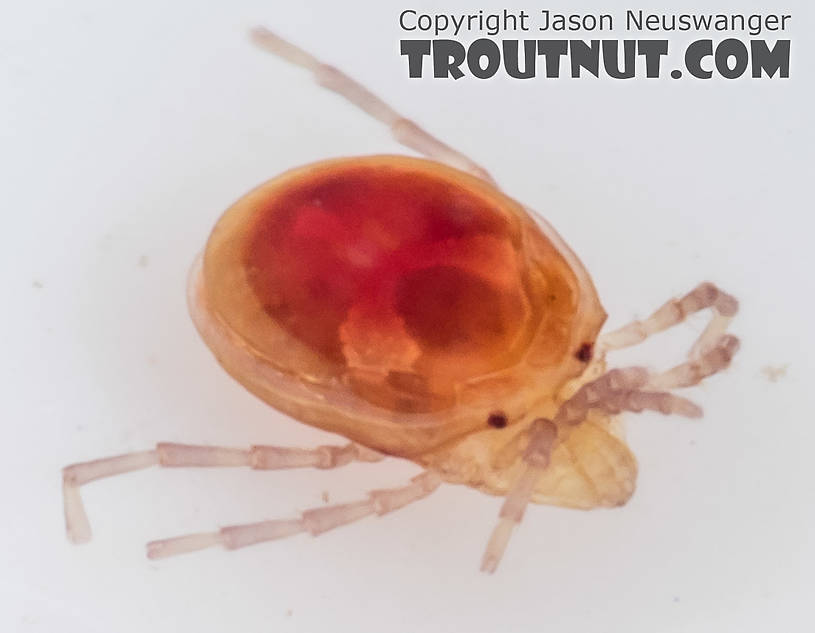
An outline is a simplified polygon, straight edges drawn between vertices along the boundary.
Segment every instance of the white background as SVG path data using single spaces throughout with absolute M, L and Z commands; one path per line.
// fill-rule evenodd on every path
M 0 26 L 0 210 L 2 214 L 2 420 L 4 437 L 0 484 L 0 629 L 7 631 L 486 631 L 812 631 L 815 485 L 813 399 L 812 24 L 801 2 L 753 4 L 754 11 L 791 13 L 792 76 L 788 81 L 720 80 L 410 80 L 398 49 L 398 12 L 425 3 L 336 2 L 118 3 L 83 1 L 6 4 Z M 249 520 L 292 516 L 330 494 L 332 502 L 357 499 L 365 489 L 399 484 L 418 470 L 411 464 L 354 465 L 334 472 L 146 471 L 94 484 L 84 490 L 96 540 L 74 548 L 63 537 L 59 468 L 68 463 L 152 446 L 158 440 L 206 443 L 315 445 L 333 438 L 285 418 L 256 401 L 224 374 L 195 333 L 184 308 L 186 271 L 220 213 L 238 196 L 286 168 L 331 156 L 403 151 L 377 123 L 310 82 L 308 75 L 250 47 L 244 30 L 261 22 L 345 69 L 434 132 L 487 166 L 509 192 L 543 212 L 573 246 L 594 276 L 613 328 L 709 278 L 740 297 L 742 310 L 733 327 L 744 343 L 732 369 L 689 394 L 707 410 L 703 421 L 629 415 L 629 440 L 640 461 L 639 491 L 623 509 L 584 512 L 531 507 L 495 577 L 477 573 L 480 556 L 501 500 L 450 485 L 414 507 L 312 539 L 306 535 L 229 554 L 218 549 L 156 563 L 144 559 L 144 541 Z M 704 320 L 697 320 L 617 361 L 664 366 L 678 360 Z M 445 4 L 448 11 L 490 8 L 481 2 Z M 621 15 L 626 6 L 609 0 L 593 8 Z M 715 9 L 749 11 L 744 3 L 718 2 Z M 767 378 L 766 367 L 787 369 L 775 383 Z M 671 45 L 679 52 L 689 37 L 677 34 Z

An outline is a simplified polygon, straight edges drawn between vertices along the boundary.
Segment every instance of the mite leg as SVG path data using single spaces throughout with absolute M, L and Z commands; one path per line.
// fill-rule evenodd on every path
M 717 345 L 702 355 L 700 359 L 681 364 L 661 374 L 653 374 L 641 367 L 614 369 L 583 386 L 560 406 L 553 420 L 537 419 L 530 429 L 529 442 L 523 457 L 525 467 L 520 477 L 508 494 L 499 515 L 499 520 L 486 547 L 481 567 L 482 571 L 494 572 L 505 550 L 513 530 L 520 522 L 541 476 L 548 465 L 554 446 L 568 437 L 570 430 L 582 423 L 591 410 L 599 410 L 609 414 L 617 414 L 623 411 L 639 412 L 647 410 L 693 418 L 701 417 L 703 411 L 693 402 L 669 392 L 654 390 L 694 385 L 727 366 L 738 345 L 736 337 L 722 336 Z
M 306 531 L 314 536 L 343 525 L 349 524 L 373 514 L 382 515 L 424 498 L 433 492 L 441 483 L 440 477 L 432 471 L 426 471 L 412 479 L 410 484 L 399 488 L 371 491 L 366 500 L 306 510 L 299 518 L 268 521 L 225 527 L 213 532 L 193 534 L 154 541 L 147 544 L 147 556 L 152 559 L 163 558 L 219 545 L 230 550 L 290 536 Z
M 734 336 L 725 334 L 721 336 L 711 344 L 705 344 L 701 351 L 692 350 L 690 360 L 661 373 L 653 375 L 648 379 L 647 389 L 669 389 L 693 386 L 700 383 L 703 379 L 727 368 L 730 364 L 739 347 L 739 340 Z
M 69 539 L 76 544 L 90 541 L 91 531 L 79 490 L 82 485 L 98 479 L 155 466 L 178 467 L 225 467 L 246 466 L 253 469 L 266 470 L 311 467 L 324 469 L 339 467 L 354 461 L 379 461 L 384 457 L 375 451 L 353 443 L 343 446 L 323 446 L 313 449 L 290 448 L 271 446 L 253 446 L 247 449 L 188 445 L 169 443 L 159 443 L 154 450 L 137 452 L 70 465 L 63 469 L 63 487 L 66 528 Z
M 619 349 L 636 345 L 652 335 L 665 330 L 684 321 L 688 316 L 709 307 L 713 313 L 710 322 L 694 344 L 689 354 L 689 358 L 697 358 L 716 345 L 719 340 L 725 333 L 730 322 L 738 310 L 738 301 L 709 282 L 705 282 L 696 287 L 693 291 L 678 299 L 671 299 L 645 320 L 632 322 L 623 327 L 600 336 L 596 344 L 602 351 Z
M 520 523 L 540 477 L 548 465 L 558 434 L 557 426 L 550 420 L 541 418 L 535 421 L 532 426 L 528 445 L 523 457 L 525 464 L 525 469 L 513 488 L 508 492 L 499 514 L 499 520 L 491 535 L 482 559 L 481 571 L 492 573 L 496 570 L 506 548 L 514 528 Z
M 506 497 L 499 514 L 499 519 L 488 542 L 482 559 L 481 570 L 490 573 L 495 571 L 502 557 L 514 529 L 521 521 L 539 481 L 549 464 L 552 452 L 557 444 L 566 440 L 571 430 L 582 422 L 590 410 L 596 409 L 611 413 L 618 413 L 624 410 L 639 412 L 647 409 L 690 417 L 700 417 L 701 409 L 690 401 L 666 392 L 639 391 L 639 387 L 645 386 L 648 376 L 644 368 L 629 368 L 624 370 L 614 370 L 586 386 L 592 388 L 579 391 L 561 406 L 554 420 L 542 419 L 535 420 L 530 430 L 529 441 L 523 456 L 524 468 L 519 478 Z
M 553 419 L 558 428 L 564 431 L 581 423 L 591 409 L 597 409 L 609 414 L 617 414 L 623 411 L 640 412 L 644 410 L 653 410 L 667 415 L 674 414 L 695 418 L 702 415 L 702 409 L 689 400 L 666 391 L 649 391 L 651 375 L 644 367 L 631 367 L 623 369 L 614 369 L 581 387 L 569 399 L 562 403 Z
M 486 170 L 466 156 L 453 149 L 400 114 L 363 86 L 336 68 L 323 63 L 304 50 L 284 40 L 264 27 L 257 27 L 251 31 L 252 40 L 260 47 L 294 64 L 311 71 L 319 84 L 343 97 L 388 127 L 396 141 L 430 158 L 470 173 L 493 184 L 493 180 Z

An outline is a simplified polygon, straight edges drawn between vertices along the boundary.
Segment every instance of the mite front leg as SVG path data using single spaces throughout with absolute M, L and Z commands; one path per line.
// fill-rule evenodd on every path
M 306 449 L 271 446 L 253 446 L 247 449 L 165 443 L 159 443 L 154 450 L 137 452 L 70 465 L 63 469 L 63 488 L 66 529 L 69 540 L 75 543 L 84 543 L 91 539 L 91 530 L 79 490 L 81 486 L 95 480 L 155 466 L 176 467 L 233 467 L 242 466 L 260 470 L 267 470 L 311 467 L 324 469 L 340 467 L 353 461 L 377 462 L 383 458 L 381 454 L 359 445 L 352 443 L 345 446 L 323 446 L 313 449 Z
M 397 142 L 416 151 L 425 156 L 472 174 L 494 185 L 495 183 L 487 171 L 468 157 L 450 147 L 395 110 L 363 86 L 336 68 L 322 62 L 304 50 L 281 38 L 264 27 L 257 27 L 251 31 L 252 40 L 261 48 L 312 72 L 317 82 L 324 87 L 338 94 L 387 126 Z
M 614 369 L 583 386 L 561 405 L 554 418 L 555 425 L 563 429 L 578 425 L 584 420 L 591 409 L 599 410 L 609 414 L 617 414 L 624 411 L 639 412 L 646 410 L 658 411 L 666 415 L 675 414 L 693 418 L 702 416 L 702 409 L 689 400 L 666 391 L 649 391 L 651 375 L 644 367 L 631 367 L 623 369 Z
M 433 471 L 426 471 L 412 479 L 410 484 L 399 488 L 371 491 L 366 500 L 312 509 L 303 512 L 300 518 L 268 521 L 225 527 L 216 532 L 193 534 L 154 541 L 147 544 L 147 554 L 150 559 L 162 558 L 195 551 L 218 545 L 231 550 L 307 532 L 314 536 L 335 528 L 349 524 L 371 515 L 383 515 L 426 497 L 436 490 L 442 481 Z
M 705 351 L 695 353 L 693 349 L 691 353 L 691 360 L 676 366 L 662 373 L 651 376 L 648 381 L 647 388 L 652 389 L 669 389 L 687 387 L 698 384 L 704 379 L 727 368 L 730 364 L 740 345 L 739 340 L 733 335 L 722 335 L 711 345 L 704 347 Z
M 732 296 L 724 292 L 711 283 L 704 282 L 682 298 L 670 300 L 645 320 L 633 322 L 614 331 L 601 335 L 596 344 L 601 351 L 620 349 L 638 344 L 652 335 L 665 330 L 684 321 L 689 315 L 710 307 L 713 313 L 710 321 L 689 352 L 689 358 L 697 358 L 716 345 L 727 329 L 730 322 L 738 310 L 738 301 Z
M 491 573 L 495 571 L 505 551 L 512 533 L 516 526 L 520 523 L 540 477 L 549 464 L 551 456 L 558 434 L 557 426 L 550 420 L 541 418 L 533 422 L 528 445 L 523 457 L 525 464 L 525 469 L 513 488 L 508 492 L 499 514 L 499 520 L 492 533 L 482 558 L 481 571 Z

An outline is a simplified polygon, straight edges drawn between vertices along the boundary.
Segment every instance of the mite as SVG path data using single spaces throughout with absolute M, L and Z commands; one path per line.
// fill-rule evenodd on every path
M 70 541 L 86 542 L 91 534 L 79 487 L 96 479 L 157 465 L 170 467 L 337 468 L 354 461 L 375 462 L 389 456 L 411 460 L 425 469 L 402 487 L 372 491 L 361 501 L 306 510 L 300 517 L 240 525 L 148 543 L 148 557 L 159 558 L 219 545 L 232 549 L 305 532 L 315 535 L 370 515 L 388 513 L 428 496 L 442 483 L 467 485 L 506 498 L 482 559 L 482 571 L 494 572 L 529 501 L 585 509 L 623 505 L 633 493 L 637 471 L 635 459 L 620 434 L 619 412 L 649 410 L 689 417 L 702 416 L 699 406 L 674 393 L 728 367 L 739 343 L 726 329 L 739 306 L 735 298 L 705 282 L 684 296 L 667 302 L 649 317 L 601 335 L 606 316 L 591 279 L 581 262 L 547 222 L 501 191 L 486 170 L 409 121 L 349 77 L 266 30 L 256 28 L 252 38 L 262 48 L 312 72 L 318 81 L 389 127 L 397 140 L 425 157 L 376 156 L 335 159 L 299 167 L 274 178 L 237 201 L 217 223 L 189 278 L 189 307 L 195 326 L 223 368 L 258 398 L 299 421 L 344 436 L 350 443 L 312 449 L 258 445 L 246 449 L 160 443 L 152 450 L 70 465 L 63 470 L 65 517 Z M 660 373 L 637 367 L 606 369 L 609 351 L 632 346 L 704 309 L 711 319 L 684 360 Z

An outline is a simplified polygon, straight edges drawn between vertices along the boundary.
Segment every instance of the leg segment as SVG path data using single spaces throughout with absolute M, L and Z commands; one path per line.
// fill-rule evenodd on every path
M 424 498 L 437 489 L 441 482 L 440 476 L 430 471 L 426 471 L 412 479 L 410 484 L 399 488 L 371 491 L 367 500 L 306 510 L 299 519 L 274 520 L 226 527 L 214 532 L 187 535 L 154 541 L 147 544 L 147 556 L 152 559 L 167 557 L 199 550 L 217 545 L 231 550 L 263 542 L 280 539 L 306 531 L 314 536 L 343 525 L 349 524 L 373 514 L 382 515 Z
M 253 446 L 248 449 L 186 445 L 170 443 L 159 443 L 154 450 L 132 453 L 70 465 L 63 469 L 63 487 L 66 528 L 69 539 L 76 544 L 90 541 L 91 531 L 79 490 L 82 485 L 98 479 L 155 466 L 176 467 L 224 467 L 247 466 L 253 469 L 265 470 L 310 467 L 325 469 L 339 467 L 354 461 L 378 461 L 384 458 L 381 454 L 353 443 L 343 446 L 322 446 L 315 449 L 288 448 L 272 446 Z
M 396 141 L 430 158 L 467 172 L 491 183 L 495 184 L 488 172 L 469 158 L 448 146 L 396 111 L 360 84 L 336 68 L 323 63 L 304 50 L 284 40 L 272 32 L 262 27 L 257 27 L 251 31 L 252 40 L 260 47 L 294 64 L 311 71 L 319 84 L 343 97 L 388 127 Z
M 636 345 L 654 334 L 667 329 L 682 322 L 690 315 L 707 308 L 712 309 L 713 313 L 711 320 L 692 348 L 689 357 L 697 358 L 715 345 L 725 332 L 731 320 L 738 310 L 738 302 L 735 298 L 719 289 L 711 283 L 705 282 L 680 299 L 671 299 L 644 321 L 635 321 L 621 328 L 603 335 L 598 340 L 597 345 L 602 351 L 619 349 Z

